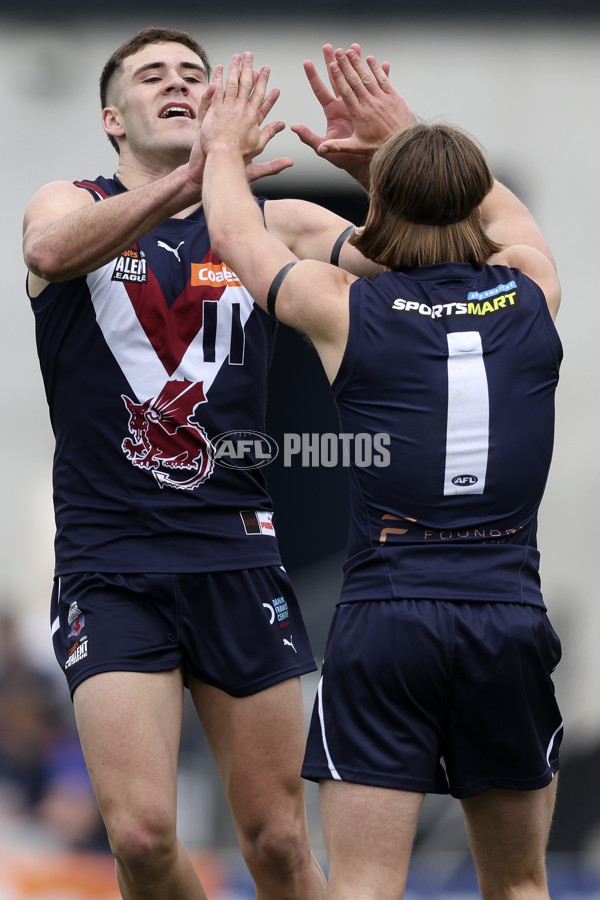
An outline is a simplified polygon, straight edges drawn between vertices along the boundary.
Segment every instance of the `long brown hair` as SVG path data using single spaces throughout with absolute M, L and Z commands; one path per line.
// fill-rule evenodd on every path
M 391 269 L 400 269 L 453 261 L 464 261 L 479 266 L 502 247 L 487 237 L 481 223 L 478 207 L 493 185 L 493 177 L 482 153 L 472 139 L 453 125 L 419 123 L 393 136 L 373 156 L 370 169 L 370 205 L 364 229 L 349 239 L 365 256 Z
M 209 80 L 211 75 L 211 69 L 206 52 L 203 48 L 189 33 L 171 28 L 156 26 L 151 26 L 143 29 L 119 47 L 110 57 L 104 66 L 100 79 L 100 98 L 102 110 L 106 107 L 109 87 L 112 78 L 123 61 L 137 52 L 143 47 L 149 44 L 170 43 L 179 43 L 191 50 L 201 59 Z M 108 139 L 118 152 L 119 150 L 117 141 L 109 134 Z

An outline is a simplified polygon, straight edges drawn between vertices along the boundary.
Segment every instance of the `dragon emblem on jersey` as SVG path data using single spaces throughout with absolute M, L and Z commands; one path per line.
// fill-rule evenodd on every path
M 192 490 L 211 476 L 214 466 L 214 449 L 204 428 L 192 420 L 196 407 L 206 401 L 202 383 L 194 383 L 187 380 L 169 380 L 157 396 L 138 404 L 125 395 L 121 395 L 129 416 L 128 428 L 131 436 L 124 439 L 121 446 L 128 459 L 137 467 L 151 472 L 161 488 L 167 486 L 177 489 Z M 185 478 L 177 478 L 178 473 L 188 474 L 194 473 Z

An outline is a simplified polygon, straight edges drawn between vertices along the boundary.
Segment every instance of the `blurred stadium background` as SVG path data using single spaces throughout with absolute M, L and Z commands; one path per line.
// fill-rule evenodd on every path
M 320 61 L 322 43 L 347 46 L 353 41 L 391 64 L 391 76 L 420 116 L 458 123 L 477 136 L 486 149 L 496 174 L 516 191 L 536 214 L 555 252 L 565 295 L 558 325 L 566 353 L 558 401 L 556 452 L 540 523 L 543 586 L 552 621 L 563 641 L 563 660 L 555 677 L 566 726 L 560 794 L 550 850 L 552 900 L 600 899 L 600 620 L 596 551 L 599 486 L 597 381 L 600 310 L 595 271 L 598 238 L 600 113 L 600 9 L 597 0 L 506 0 L 500 7 L 471 0 L 372 2 L 305 0 L 301 8 L 284 13 L 276 0 L 262 0 L 259 10 L 231 0 L 222 16 L 214 7 L 204 11 L 187 0 L 168 11 L 158 0 L 90 0 L 12 3 L 0 4 L 0 70 L 4 87 L 3 178 L 0 248 L 5 289 L 0 336 L 2 442 L 0 455 L 0 900 L 116 900 L 112 862 L 78 749 L 66 687 L 51 654 L 47 612 L 52 574 L 51 435 L 35 352 L 32 317 L 25 293 L 20 233 L 23 210 L 31 195 L 46 181 L 110 174 L 117 160 L 101 130 L 96 84 L 103 62 L 117 45 L 146 24 L 166 24 L 194 32 L 214 63 L 228 61 L 232 52 L 252 48 L 258 64 L 268 63 L 282 95 L 275 113 L 289 124 L 302 121 L 318 132 L 324 122 L 301 69 L 304 58 Z M 284 468 L 279 458 L 266 471 L 272 490 L 283 557 L 299 595 L 319 659 L 339 585 L 347 524 L 346 473 L 342 468 Z M 254 895 L 241 861 L 212 760 L 190 709 L 181 747 L 180 836 L 195 852 L 212 900 L 243 900 Z M 282 327 L 272 371 L 268 431 L 278 441 L 285 432 L 338 433 L 325 379 L 309 346 L 294 333 Z M 418 837 L 407 898 L 469 898 L 478 896 L 458 804 L 445 798 L 427 798 Z M 347 177 L 316 157 L 289 130 L 275 140 L 273 154 L 293 156 L 295 167 L 256 186 L 257 194 L 307 197 L 361 222 L 366 209 L 364 196 Z M 314 849 L 325 865 L 315 788 L 307 786 Z M 305 681 L 307 712 L 316 686 L 316 676 Z

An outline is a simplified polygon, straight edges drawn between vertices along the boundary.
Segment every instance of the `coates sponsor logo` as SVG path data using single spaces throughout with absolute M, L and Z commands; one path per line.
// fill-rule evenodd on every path
M 220 262 L 213 263 L 209 262 L 204 262 L 200 264 L 191 263 L 191 286 L 211 286 L 215 287 L 232 286 L 242 286 L 242 283 L 232 270 L 224 263 Z
M 416 299 L 396 298 L 389 304 L 392 311 L 428 318 L 439 319 L 468 315 L 480 317 L 518 307 L 520 303 L 516 282 L 512 281 L 483 292 L 472 291 L 467 294 L 466 300 L 460 301 L 452 301 L 436 304 L 430 304 Z
M 81 641 L 77 641 L 69 650 L 69 656 L 64 665 L 65 670 L 69 668 L 73 665 L 79 662 L 84 658 L 88 656 L 88 638 L 84 637 Z
M 272 520 L 272 512 L 249 510 L 241 510 L 240 515 L 247 535 L 269 535 L 275 537 L 275 531 Z
M 151 472 L 160 487 L 168 486 L 175 489 L 192 490 L 211 476 L 214 468 L 213 458 L 214 450 L 204 428 L 192 420 L 197 406 L 206 400 L 201 382 L 194 383 L 184 380 L 169 380 L 157 396 L 140 404 L 135 402 L 125 395 L 121 395 L 129 416 L 128 428 L 132 437 L 125 438 L 122 443 L 122 450 L 135 467 Z
M 277 443 L 267 435 L 256 431 L 230 431 L 219 435 L 212 439 L 215 463 L 226 468 L 236 468 L 249 469 L 262 467 L 270 463 L 277 457 L 279 450 Z
M 111 278 L 112 281 L 143 283 L 147 283 L 147 261 L 144 253 L 140 248 L 133 247 L 121 253 L 117 260 Z

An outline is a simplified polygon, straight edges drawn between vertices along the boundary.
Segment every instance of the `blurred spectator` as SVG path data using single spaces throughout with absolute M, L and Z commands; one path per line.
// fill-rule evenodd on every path
M 19 638 L 16 621 L 10 613 L 2 612 L 0 616 L 0 783 L 5 802 L 12 813 L 26 814 L 34 808 L 41 798 L 43 790 L 43 749 L 49 737 L 57 711 L 54 699 L 48 692 L 42 674 L 31 665 Z
M 71 849 L 109 851 L 108 841 L 95 796 L 92 789 L 76 729 L 74 725 L 53 733 L 46 745 L 43 764 L 43 790 L 35 811 L 42 822 L 60 844 Z
M 27 840 L 73 849 L 78 848 L 108 850 L 105 832 L 89 780 L 74 723 L 72 708 L 58 699 L 53 682 L 29 657 L 26 643 L 20 635 L 16 616 L 12 612 L 0 611 L 0 831 L 5 837 L 27 835 Z

